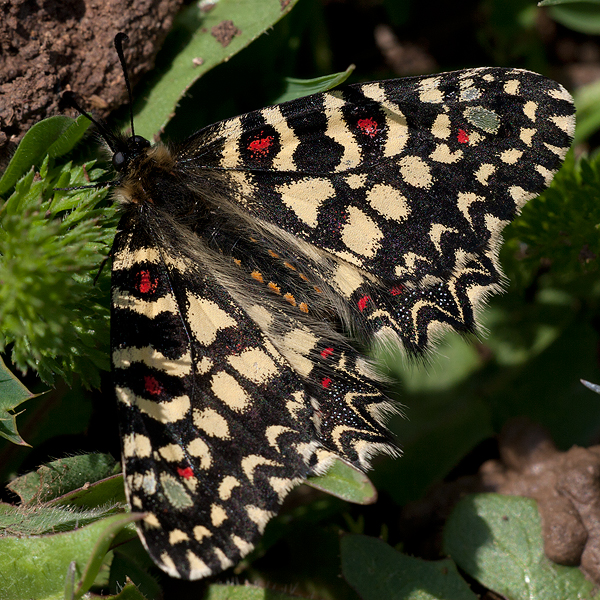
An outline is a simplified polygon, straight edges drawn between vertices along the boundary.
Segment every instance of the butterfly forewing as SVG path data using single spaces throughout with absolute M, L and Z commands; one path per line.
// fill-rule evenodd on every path
M 499 289 L 502 275 L 497 261 L 502 229 L 526 202 L 549 184 L 570 145 L 574 123 L 573 101 L 559 85 L 536 74 L 512 69 L 476 69 L 432 76 L 357 85 L 260 110 L 210 126 L 169 150 L 159 144 L 132 160 L 117 191 L 125 210 L 113 250 L 113 363 L 120 410 L 126 483 L 131 509 L 147 513 L 139 531 L 155 562 L 171 575 L 194 579 L 222 571 L 248 553 L 290 489 L 309 475 L 323 472 L 336 456 L 365 470 L 373 453 L 398 453 L 384 423 L 394 408 L 381 391 L 381 378 L 351 344 L 351 338 L 390 341 L 414 356 L 425 352 L 440 329 L 474 332 L 478 307 L 488 294 Z

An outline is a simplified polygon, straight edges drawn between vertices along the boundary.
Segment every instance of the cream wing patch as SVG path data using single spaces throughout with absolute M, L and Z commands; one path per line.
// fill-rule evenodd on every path
M 123 438 L 123 453 L 127 456 L 137 456 L 142 458 L 151 456 L 152 447 L 150 439 L 145 435 L 133 433 L 128 435 Z
M 362 154 L 360 146 L 342 118 L 342 114 L 341 109 L 345 106 L 346 102 L 339 93 L 334 91 L 324 95 L 324 110 L 327 117 L 327 128 L 325 134 L 332 139 L 340 144 L 343 152 L 337 171 L 342 171 L 353 168 L 360 163 Z
M 376 184 L 367 194 L 367 202 L 381 215 L 387 219 L 399 221 L 407 219 L 410 214 L 410 206 L 406 197 L 395 187 L 385 184 Z
M 214 395 L 222 401 L 227 406 L 231 409 L 237 412 L 243 411 L 251 404 L 251 399 L 246 391 L 235 378 L 230 374 L 222 371 L 214 374 L 211 380 L 211 389 Z
M 439 144 L 434 151 L 430 154 L 429 158 L 434 161 L 449 164 L 457 163 L 462 159 L 463 153 L 460 149 L 453 151 L 445 144 Z
M 209 469 L 212 464 L 212 459 L 210 450 L 208 445 L 205 441 L 200 438 L 196 438 L 188 444 L 187 449 L 190 455 L 196 457 L 200 459 L 200 467 L 203 469 Z
M 238 145 L 235 141 L 238 139 L 243 129 L 240 117 L 237 117 L 224 122 L 221 127 L 220 134 L 230 142 L 225 144 L 222 151 L 220 163 L 223 168 L 234 168 L 238 166 L 241 160 Z
M 188 290 L 187 294 L 188 310 L 188 319 L 193 332 L 195 341 L 205 346 L 210 346 L 216 339 L 219 331 L 231 327 L 236 327 L 237 321 L 221 308 L 214 302 L 205 298 L 199 298 Z
M 432 103 L 437 104 L 442 103 L 444 99 L 443 94 L 438 88 L 441 78 L 439 77 L 432 77 L 424 79 L 421 83 L 421 91 L 419 97 L 420 101 L 424 103 Z
M 388 128 L 388 134 L 386 138 L 383 154 L 387 157 L 394 157 L 403 151 L 410 138 L 410 131 L 405 116 L 397 105 L 389 101 L 386 96 L 385 91 L 380 84 L 367 84 L 362 87 L 362 92 L 365 96 L 379 103 L 380 107 L 384 114 L 386 124 Z
M 242 375 L 257 384 L 265 384 L 278 373 L 278 367 L 272 358 L 263 350 L 259 348 L 250 348 L 237 355 L 232 355 L 227 359 L 231 366 L 235 369 Z
M 188 396 L 182 396 L 163 401 L 149 400 L 135 394 L 127 388 L 117 386 L 116 389 L 118 399 L 125 404 L 129 406 L 135 406 L 142 412 L 162 423 L 173 423 L 186 417 L 191 405 L 190 400 Z
M 178 308 L 174 297 L 171 293 L 164 297 L 156 299 L 150 301 L 141 299 L 122 290 L 115 288 L 112 293 L 112 304 L 114 308 L 125 310 L 130 310 L 138 314 L 146 316 L 150 318 L 155 318 L 162 313 L 177 314 Z
M 347 220 L 342 229 L 341 238 L 344 243 L 349 249 L 357 254 L 368 258 L 374 256 L 379 249 L 383 234 L 375 222 L 371 218 L 358 208 L 354 206 L 350 206 L 347 211 L 348 215 Z
M 433 180 L 430 168 L 427 164 L 420 156 L 410 155 L 401 158 L 398 162 L 403 179 L 409 184 L 415 187 L 427 189 L 431 187 Z
M 114 350 L 112 354 L 113 364 L 119 368 L 127 368 L 136 363 L 142 363 L 146 366 L 152 369 L 156 369 L 169 375 L 180 377 L 190 374 L 192 369 L 192 360 L 191 353 L 187 352 L 179 358 L 175 359 L 170 359 L 154 348 L 148 346 L 141 348 L 132 347 Z
M 328 179 L 311 178 L 289 183 L 283 184 L 276 189 L 281 194 L 282 202 L 291 209 L 298 218 L 310 227 L 315 228 L 318 222 L 318 216 L 324 202 L 329 199 L 335 197 L 335 189 L 332 184 Z
M 192 412 L 193 422 L 196 427 L 204 431 L 211 436 L 222 439 L 229 439 L 231 438 L 228 424 L 226 419 L 215 410 L 211 408 L 207 408 L 203 409 L 194 409 Z
M 431 132 L 434 137 L 442 139 L 448 139 L 452 133 L 450 128 L 451 124 L 450 117 L 446 114 L 440 114 L 436 116 L 436 117 L 431 128 Z
M 278 106 L 274 106 L 263 109 L 262 114 L 267 124 L 272 125 L 280 137 L 280 145 L 281 149 L 274 160 L 274 168 L 285 170 L 291 164 L 293 164 L 293 159 L 294 153 L 300 144 L 299 140 L 287 123 L 281 112 L 281 110 Z

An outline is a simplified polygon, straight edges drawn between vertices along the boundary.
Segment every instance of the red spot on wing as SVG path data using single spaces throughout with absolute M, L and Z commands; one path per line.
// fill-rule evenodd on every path
M 135 288 L 142 294 L 150 294 L 155 292 L 158 285 L 158 279 L 151 274 L 149 270 L 142 270 L 136 273 L 136 277 Z
M 464 130 L 462 129 L 458 129 L 457 139 L 459 143 L 468 143 L 469 141 L 469 137 L 468 133 Z
M 177 471 L 180 476 L 186 479 L 194 478 L 194 474 L 192 468 L 188 466 L 189 467 L 183 468 L 177 468 Z
M 328 347 L 321 351 L 321 353 L 320 353 L 323 359 L 325 359 L 329 357 L 334 351 L 335 350 L 331 347 Z
M 402 285 L 396 285 L 398 286 L 394 286 L 390 289 L 390 293 L 394 296 L 402 294 L 404 290 L 404 286 Z
M 144 376 L 144 384 L 145 390 L 149 393 L 153 395 L 160 395 L 163 391 L 163 387 L 155 377 L 151 376 Z
M 378 124 L 373 118 L 369 117 L 364 119 L 359 119 L 357 123 L 358 128 L 365 134 L 371 137 L 375 137 L 379 131 Z
M 358 307 L 361 312 L 363 312 L 366 306 L 370 300 L 370 296 L 364 296 L 358 300 Z
M 325 377 L 325 378 L 322 379 L 321 384 L 324 389 L 327 389 L 330 385 L 332 381 L 330 378 Z
M 254 140 L 248 144 L 248 150 L 255 154 L 260 154 L 266 156 L 269 151 L 269 149 L 273 142 L 273 136 L 266 136 Z

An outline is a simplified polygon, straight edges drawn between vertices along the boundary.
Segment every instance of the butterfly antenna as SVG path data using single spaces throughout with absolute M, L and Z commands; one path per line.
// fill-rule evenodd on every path
M 112 151 L 116 152 L 115 138 L 113 133 L 81 107 L 75 99 L 74 95 L 71 91 L 67 91 L 62 94 L 62 98 L 67 105 L 73 108 L 92 122 L 101 132 L 101 134 Z
M 128 36 L 123 32 L 119 32 L 114 39 L 114 45 L 122 67 L 129 100 L 129 107 L 131 126 L 131 134 L 133 138 L 135 135 L 134 131 L 133 110 L 133 101 L 132 92 L 127 70 L 127 66 L 124 55 L 122 46 L 123 42 L 128 42 L 129 40 Z

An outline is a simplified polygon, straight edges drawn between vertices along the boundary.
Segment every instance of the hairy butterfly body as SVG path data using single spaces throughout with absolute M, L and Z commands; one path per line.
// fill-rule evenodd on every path
M 351 86 L 260 110 L 207 127 L 177 146 L 150 145 L 144 138 L 113 139 L 114 165 L 121 174 L 115 192 L 124 210 L 113 249 L 112 359 L 120 416 L 126 489 L 132 509 L 146 513 L 139 532 L 154 561 L 170 575 L 195 580 L 237 564 L 252 548 L 289 491 L 308 476 L 324 472 L 336 457 L 365 470 L 373 453 L 398 454 L 384 419 L 394 408 L 381 392 L 379 379 L 367 361 L 350 346 L 347 337 L 393 344 L 413 355 L 423 354 L 442 329 L 474 332 L 477 311 L 489 293 L 499 290 L 502 278 L 497 259 L 502 229 L 527 201 L 548 186 L 571 143 L 574 126 L 573 100 L 560 85 L 533 73 L 514 69 L 484 68 Z

